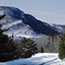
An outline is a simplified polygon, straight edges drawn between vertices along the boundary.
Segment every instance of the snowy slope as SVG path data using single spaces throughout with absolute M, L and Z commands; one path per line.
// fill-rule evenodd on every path
M 43 22 L 41 21 L 36 19 L 36 18 L 29 14 L 27 14 L 17 8 L 13 7 L 10 7 L 0 6 L 0 15 L 6 14 L 4 15 L 6 15 L 1 21 L 0 19 L 0 24 L 4 25 L 3 26 L 2 29 L 8 29 L 7 33 L 6 31 L 5 33 L 10 36 L 11 36 L 13 33 L 16 38 L 18 37 L 21 38 L 21 37 L 32 38 L 38 38 L 45 35 L 49 35 L 53 32 L 55 34 L 59 34 L 64 32 L 65 28 L 64 26 L 63 28 L 60 24 L 60 26 L 52 24 L 53 25 L 47 24 L 49 23 Z
M 39 53 L 34 55 L 30 58 L 24 59 L 19 59 L 6 62 L 2 63 L 0 63 L 0 65 L 65 65 L 65 61 L 63 59 L 62 61 L 58 58 L 58 54 L 57 53 L 53 54 L 55 53 Z

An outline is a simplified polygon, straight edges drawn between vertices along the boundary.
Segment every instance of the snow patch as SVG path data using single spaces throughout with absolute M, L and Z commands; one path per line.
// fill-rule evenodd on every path
M 22 58 L 15 60 L 9 61 L 4 63 L 0 63 L 0 65 L 65 65 L 65 60 L 63 60 L 61 61 L 58 57 L 58 53 L 38 53 L 34 55 L 30 58 L 22 59 Z

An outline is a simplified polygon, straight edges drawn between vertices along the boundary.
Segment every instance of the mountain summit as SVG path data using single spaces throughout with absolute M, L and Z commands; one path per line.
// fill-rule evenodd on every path
M 52 25 L 49 24 L 45 22 L 43 22 L 37 19 L 33 16 L 29 14 L 24 13 L 24 12 L 17 8 L 13 7 L 0 6 L 0 15 L 6 14 L 4 15 L 6 15 L 0 22 L 0 24 L 4 25 L 2 27 L 2 29 L 8 29 L 8 31 L 4 33 L 10 36 L 11 36 L 13 33 L 15 37 L 24 37 L 28 38 L 39 37 L 44 35 L 48 35 L 47 36 L 51 34 L 52 33 L 56 34 L 56 35 L 64 32 L 65 28 L 65 26 L 61 25 L 52 24 Z

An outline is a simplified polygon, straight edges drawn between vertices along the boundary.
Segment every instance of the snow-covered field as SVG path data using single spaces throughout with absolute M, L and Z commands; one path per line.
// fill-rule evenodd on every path
M 58 58 L 58 54 L 56 53 L 38 53 L 34 55 L 30 58 L 24 59 L 19 59 L 6 62 L 2 63 L 0 63 L 0 65 L 65 65 L 65 61 L 63 59 L 62 61 Z

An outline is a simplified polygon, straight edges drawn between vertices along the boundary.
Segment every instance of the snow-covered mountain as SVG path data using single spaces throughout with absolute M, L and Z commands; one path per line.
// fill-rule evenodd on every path
M 1 21 L 0 19 L 0 23 L 4 26 L 2 26 L 2 29 L 8 29 L 7 33 L 6 31 L 5 33 L 9 35 L 10 37 L 13 33 L 15 37 L 17 37 L 22 38 L 20 37 L 32 38 L 36 37 L 37 38 L 45 35 L 49 35 L 53 32 L 55 34 L 59 34 L 64 32 L 65 28 L 65 26 L 63 25 L 59 25 L 53 24 L 51 25 L 45 22 L 43 22 L 39 20 L 38 20 L 33 16 L 29 14 L 24 13 L 24 12 L 19 9 L 14 7 L 10 7 L 0 6 L 0 15 L 6 14 L 4 15 L 6 15 Z

